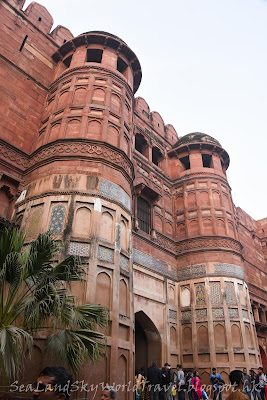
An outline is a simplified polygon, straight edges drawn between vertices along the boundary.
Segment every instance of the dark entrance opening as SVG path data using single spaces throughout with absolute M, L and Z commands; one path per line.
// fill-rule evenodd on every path
M 156 327 L 152 321 L 143 311 L 140 311 L 135 314 L 135 370 L 139 371 L 142 369 L 144 369 L 146 373 L 148 368 L 154 360 L 159 368 L 161 368 L 161 340 L 160 335 Z

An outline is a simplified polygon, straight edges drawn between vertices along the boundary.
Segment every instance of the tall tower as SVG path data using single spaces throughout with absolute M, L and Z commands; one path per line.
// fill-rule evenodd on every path
M 72 254 L 81 256 L 85 266 L 89 266 L 87 282 L 82 286 L 73 289 L 79 296 L 79 300 L 84 303 L 90 302 L 105 305 L 110 309 L 110 329 L 108 333 L 108 359 L 84 372 L 88 382 L 128 382 L 133 377 L 133 325 L 131 257 L 131 245 L 132 185 L 134 177 L 134 169 L 131 161 L 132 141 L 133 96 L 141 81 L 141 69 L 138 59 L 128 46 L 119 38 L 106 32 L 88 32 L 64 43 L 53 56 L 56 65 L 54 80 L 50 88 L 35 150 L 30 158 L 30 167 L 27 171 L 25 199 L 18 205 L 17 216 L 23 215 L 22 226 L 26 229 L 28 242 L 36 238 L 37 234 L 48 230 L 64 243 L 64 256 Z
M 176 222 L 177 257 L 180 323 L 180 354 L 184 367 L 197 367 L 202 375 L 202 382 L 209 383 L 209 370 L 216 365 L 226 380 L 230 370 L 250 366 L 256 368 L 259 362 L 257 339 L 247 286 L 245 282 L 242 248 L 237 236 L 237 227 L 235 211 L 231 196 L 231 192 L 226 175 L 226 170 L 229 164 L 229 156 L 217 140 L 205 134 L 193 133 L 181 137 L 173 147 L 169 154 L 176 178 L 174 182 L 174 206 Z

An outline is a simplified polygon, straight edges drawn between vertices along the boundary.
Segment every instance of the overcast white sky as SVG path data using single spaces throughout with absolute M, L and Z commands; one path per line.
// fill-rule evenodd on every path
M 77 0 L 38 0 L 48 9 L 54 20 L 54 26 L 63 25 L 75 35 L 92 30 L 103 30 L 114 34 L 122 38 L 136 54 L 141 64 L 143 76 L 141 84 L 136 95 L 143 97 L 149 105 L 151 111 L 158 111 L 166 124 L 170 123 L 174 126 L 179 136 L 192 132 L 204 132 L 219 140 L 230 156 L 230 165 L 228 169 L 228 178 L 236 206 L 240 206 L 255 219 L 267 217 L 266 203 L 267 197 L 266 163 L 267 149 L 267 0 L 103 0 L 99 1 Z M 29 4 L 27 0 L 25 6 Z

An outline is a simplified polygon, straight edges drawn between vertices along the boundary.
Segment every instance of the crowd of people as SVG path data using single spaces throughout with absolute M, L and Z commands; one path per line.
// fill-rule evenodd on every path
M 158 368 L 154 361 L 151 366 L 147 369 L 147 373 L 142 369 L 136 372 L 136 400 L 185 400 L 185 398 L 189 400 L 205 400 L 209 397 L 206 391 L 208 385 L 202 385 L 198 371 L 184 370 L 180 364 L 177 364 L 177 373 L 172 369 L 169 363 L 166 363 L 162 369 Z M 246 367 L 243 371 L 237 370 L 231 372 L 229 377 L 232 386 L 231 393 L 238 393 L 235 397 L 238 400 L 243 398 L 240 394 L 244 395 L 244 399 L 255 400 L 267 400 L 267 377 L 264 373 L 262 367 L 259 367 L 257 372 L 250 370 L 248 375 Z M 212 394 L 213 400 L 222 400 L 222 393 L 230 389 L 229 385 L 226 385 L 221 375 L 217 371 L 214 367 L 210 376 L 210 384 L 209 388 L 212 388 Z M 229 395 L 229 400 L 232 400 Z
M 154 361 L 145 374 L 144 368 L 140 371 L 136 371 L 134 390 L 136 400 L 208 400 L 208 396 L 204 389 L 206 388 L 201 382 L 198 371 L 184 370 L 180 364 L 177 365 L 177 372 L 174 371 L 169 363 L 165 363 L 163 368 L 159 369 Z M 33 400 L 69 400 L 74 387 L 72 375 L 64 367 L 47 367 L 41 373 L 33 387 Z M 267 400 L 267 378 L 263 371 L 263 367 L 259 367 L 257 373 L 251 369 L 248 374 L 246 368 L 232 371 L 229 376 L 232 388 L 228 387 L 229 393 L 226 400 Z M 222 393 L 226 385 L 220 374 L 213 368 L 210 377 L 210 384 L 213 390 L 213 400 L 222 400 Z M 102 390 L 99 400 L 114 400 L 117 395 L 116 388 L 107 385 Z

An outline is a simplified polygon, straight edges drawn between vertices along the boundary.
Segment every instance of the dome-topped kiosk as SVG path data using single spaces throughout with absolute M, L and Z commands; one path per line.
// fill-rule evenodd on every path
M 180 146 L 184 144 L 194 143 L 199 142 L 209 143 L 220 146 L 222 145 L 215 139 L 209 135 L 208 135 L 204 133 L 197 132 L 193 132 L 183 136 L 174 144 L 173 148 L 179 147 Z
M 208 171 L 207 168 L 212 169 L 216 174 L 225 175 L 227 169 L 230 161 L 228 153 L 223 149 L 219 141 L 218 141 L 208 134 L 198 132 L 194 132 L 183 136 L 173 145 L 172 150 L 168 152 L 169 157 L 178 157 L 179 161 L 178 165 L 181 175 L 185 170 L 187 175 L 189 172 L 211 172 L 211 170 Z

